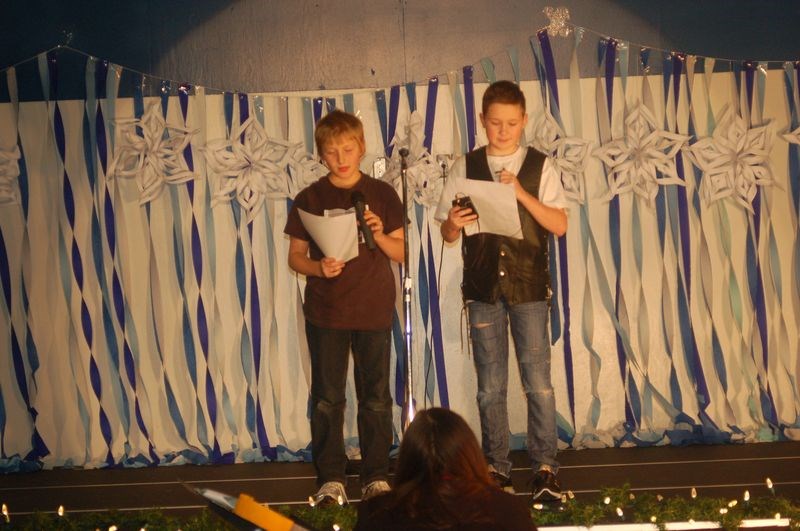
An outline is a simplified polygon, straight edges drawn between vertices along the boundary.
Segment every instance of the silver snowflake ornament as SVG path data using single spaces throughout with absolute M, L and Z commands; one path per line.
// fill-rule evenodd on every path
M 571 28 L 568 24 L 570 18 L 570 14 L 568 8 L 562 6 L 556 7 L 547 6 L 542 10 L 549 21 L 547 28 L 547 33 L 552 36 L 560 36 L 565 37 L 569 35 L 571 31 Z

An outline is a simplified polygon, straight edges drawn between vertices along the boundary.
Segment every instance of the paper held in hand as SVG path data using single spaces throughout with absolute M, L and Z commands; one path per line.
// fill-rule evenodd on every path
M 464 227 L 465 233 L 469 236 L 479 233 L 491 233 L 518 239 L 522 239 L 521 223 L 514 189 L 513 185 L 472 179 L 464 179 L 459 182 L 459 192 L 470 197 L 479 215 L 479 220 Z
M 357 224 L 354 210 L 346 211 L 339 209 L 331 211 L 326 211 L 326 216 L 320 216 L 298 209 L 301 220 L 304 226 L 322 252 L 327 257 L 333 257 L 346 262 L 357 257 L 359 253 Z

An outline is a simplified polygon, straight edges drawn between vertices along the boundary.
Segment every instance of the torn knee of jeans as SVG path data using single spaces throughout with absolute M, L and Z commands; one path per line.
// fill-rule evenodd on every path
M 538 390 L 533 390 L 528 392 L 527 394 L 532 395 L 547 396 L 552 395 L 554 394 L 554 390 L 551 386 L 551 388 Z
M 490 326 L 491 326 L 492 323 L 488 322 L 482 322 L 480 323 L 476 323 L 472 325 L 474 327 L 472 328 L 481 329 L 486 328 Z

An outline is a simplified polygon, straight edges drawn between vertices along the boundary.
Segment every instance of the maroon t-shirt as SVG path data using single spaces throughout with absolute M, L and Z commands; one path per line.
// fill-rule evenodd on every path
M 334 278 L 308 277 L 305 291 L 304 312 L 307 320 L 319 327 L 350 330 L 378 330 L 390 328 L 395 301 L 395 282 L 390 259 L 378 248 L 371 251 L 361 241 L 358 256 L 347 262 L 341 274 Z M 351 194 L 357 190 L 363 194 L 369 210 L 380 216 L 387 234 L 402 227 L 404 214 L 402 205 L 395 190 L 387 183 L 362 174 L 361 178 L 352 188 L 346 189 L 334 187 L 327 176 L 308 186 L 297 195 L 288 216 L 284 232 L 292 237 L 309 242 L 309 257 L 314 260 L 321 260 L 324 256 L 303 225 L 299 215 L 298 209 L 320 216 L 327 210 L 352 208 Z

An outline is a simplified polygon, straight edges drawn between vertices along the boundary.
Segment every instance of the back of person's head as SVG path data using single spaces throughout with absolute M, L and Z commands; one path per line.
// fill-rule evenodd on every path
M 482 113 L 487 116 L 490 105 L 497 103 L 519 105 L 524 114 L 526 110 L 526 102 L 525 97 L 518 85 L 508 80 L 500 80 L 491 84 L 484 93 L 482 101 Z
M 315 130 L 315 141 L 317 148 L 319 154 L 323 153 L 325 147 L 328 143 L 353 139 L 358 143 L 362 152 L 365 151 L 365 139 L 363 125 L 359 118 L 352 114 L 338 110 L 333 110 L 317 122 Z
M 490 485 L 487 467 L 475 435 L 462 417 L 448 409 L 440 408 L 431 408 L 419 412 L 404 434 L 399 454 L 395 481 L 399 483 L 417 478 L 422 481 L 433 482 L 453 478 Z
M 432 408 L 418 412 L 414 419 L 405 432 L 400 448 L 394 483 L 395 506 L 410 516 L 434 527 L 446 527 L 460 523 L 481 521 L 485 518 L 484 501 L 489 489 L 493 488 L 486 463 L 475 435 L 463 418 L 448 409 Z

